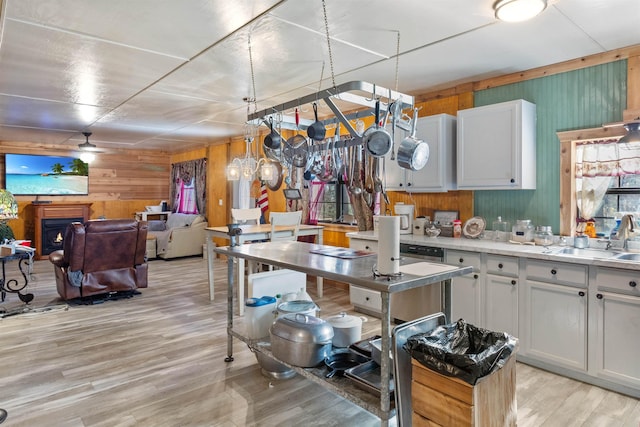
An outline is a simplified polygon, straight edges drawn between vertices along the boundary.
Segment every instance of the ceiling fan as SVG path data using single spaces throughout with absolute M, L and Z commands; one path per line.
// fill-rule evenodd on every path
M 88 131 L 83 131 L 82 133 L 86 139 L 84 143 L 78 144 L 78 147 L 81 151 L 80 159 L 86 163 L 89 163 L 95 160 L 95 153 L 101 153 L 97 149 L 96 145 L 89 142 L 89 138 L 93 133 Z

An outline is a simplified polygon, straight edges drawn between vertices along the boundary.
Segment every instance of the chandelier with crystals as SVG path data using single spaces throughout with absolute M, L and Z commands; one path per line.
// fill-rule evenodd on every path
M 234 158 L 226 168 L 226 176 L 229 181 L 237 181 L 241 179 L 251 181 L 254 179 L 256 173 L 259 171 L 259 180 L 266 181 L 273 179 L 276 172 L 276 167 L 265 158 L 259 158 L 257 145 L 255 149 L 253 144 L 256 138 L 258 124 L 248 121 L 245 125 L 244 141 L 245 141 L 245 156 Z M 253 98 L 244 98 L 243 101 L 247 102 L 247 117 L 249 116 L 252 103 L 256 113 L 257 109 L 254 68 L 253 64 L 251 42 L 251 37 L 249 33 L 248 40 L 248 47 L 253 93 Z

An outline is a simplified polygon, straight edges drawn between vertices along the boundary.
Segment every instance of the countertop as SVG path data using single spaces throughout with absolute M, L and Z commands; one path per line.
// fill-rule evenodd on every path
M 580 255 L 566 254 L 558 254 L 557 252 L 569 246 L 552 245 L 548 247 L 498 242 L 486 239 L 479 239 L 440 237 L 431 237 L 409 234 L 400 234 L 400 242 L 448 249 L 487 253 L 559 262 L 590 265 L 640 271 L 640 262 L 636 261 L 611 259 L 610 255 L 621 252 L 617 249 L 604 250 L 604 243 L 599 243 L 593 238 L 589 248 L 581 250 Z M 377 234 L 373 231 L 361 231 L 346 234 L 347 237 L 365 240 L 378 241 Z

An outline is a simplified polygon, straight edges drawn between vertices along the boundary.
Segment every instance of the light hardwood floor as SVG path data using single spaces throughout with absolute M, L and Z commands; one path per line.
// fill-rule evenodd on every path
M 299 376 L 283 381 L 270 380 L 261 374 L 254 355 L 239 341 L 234 342 L 234 361 L 226 364 L 226 263 L 217 260 L 216 301 L 209 301 L 206 262 L 199 257 L 171 261 L 155 260 L 150 262 L 149 287 L 136 297 L 92 306 L 72 305 L 66 310 L 59 308 L 51 263 L 37 260 L 28 290 L 36 295 L 33 307 L 53 306 L 49 311 L 23 314 L 0 319 L 0 408 L 8 409 L 9 417 L 3 426 L 337 426 L 371 426 L 380 424 L 378 419 L 360 408 Z M 640 404 L 638 400 L 539 370 L 519 363 L 517 369 L 518 425 L 526 426 L 640 426 Z M 318 300 L 325 316 L 350 308 L 346 290 L 325 286 L 325 298 Z M 364 323 L 366 335 L 379 331 L 379 322 L 371 318 Z M 11 293 L 0 308 L 13 308 L 22 304 Z M 8 263 L 7 271 L 14 275 L 17 265 Z M 315 286 L 309 286 L 309 293 L 314 297 Z

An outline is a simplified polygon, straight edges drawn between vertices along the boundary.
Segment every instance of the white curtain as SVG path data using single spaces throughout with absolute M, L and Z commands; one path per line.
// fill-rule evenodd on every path
M 576 146 L 576 197 L 580 218 L 586 220 L 592 218 L 601 206 L 606 192 L 613 178 L 619 176 L 640 173 L 640 144 L 618 144 L 616 139 L 608 139 L 582 142 Z

